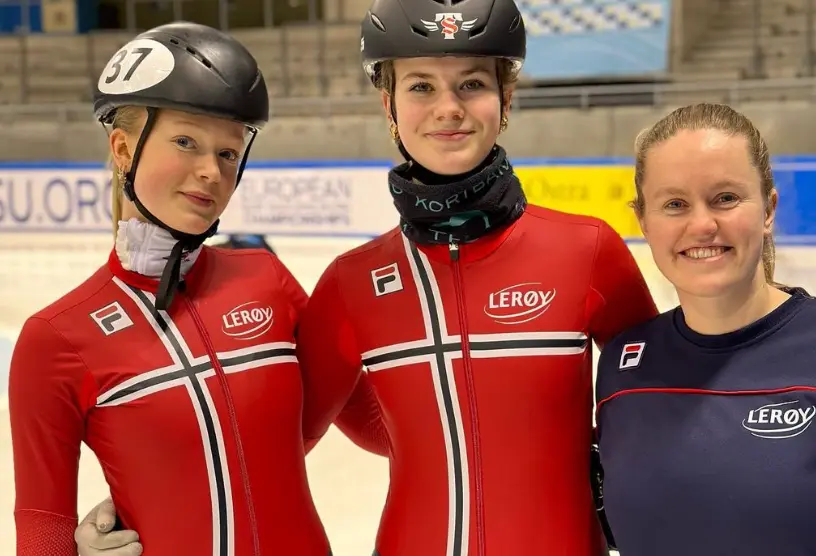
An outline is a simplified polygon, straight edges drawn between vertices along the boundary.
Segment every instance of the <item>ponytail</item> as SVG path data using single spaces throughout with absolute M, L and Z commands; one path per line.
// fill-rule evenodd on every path
M 119 220 L 122 220 L 122 213 L 124 190 L 124 184 L 120 177 L 119 167 L 117 166 L 112 152 L 108 161 L 108 165 L 112 172 L 111 183 L 111 204 L 112 226 L 114 239 L 118 233 Z M 117 109 L 112 125 L 113 129 L 121 129 L 127 133 L 136 133 L 138 129 L 141 119 L 145 112 L 143 108 L 131 106 L 125 106 Z
M 119 170 L 112 156 L 110 156 L 109 165 L 112 171 L 111 182 L 111 203 L 112 229 L 115 240 L 118 232 L 119 222 L 122 218 L 123 188 L 124 184 L 120 182 L 119 175 Z

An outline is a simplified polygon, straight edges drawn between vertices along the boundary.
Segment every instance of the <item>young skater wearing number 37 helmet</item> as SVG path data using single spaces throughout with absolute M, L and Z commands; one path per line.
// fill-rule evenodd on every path
M 107 262 L 79 287 L 26 321 L 14 350 L 9 386 L 16 497 L 17 556 L 76 556 L 77 478 L 80 443 L 88 444 L 100 461 L 123 528 L 135 530 L 150 555 L 247 555 L 288 554 L 326 556 L 331 552 L 307 485 L 302 434 L 302 382 L 295 351 L 294 332 L 308 297 L 280 261 L 266 249 L 230 250 L 201 246 L 213 233 L 239 182 L 253 137 L 268 120 L 268 91 L 255 60 L 242 45 L 221 31 L 190 23 L 174 23 L 143 32 L 114 55 L 100 76 L 94 102 L 96 116 L 104 124 L 111 124 L 110 145 L 115 167 L 113 186 L 115 245 Z M 137 555 L 143 548 L 134 541 L 122 550 Z M 347 391 L 335 390 L 342 405 L 354 384 Z

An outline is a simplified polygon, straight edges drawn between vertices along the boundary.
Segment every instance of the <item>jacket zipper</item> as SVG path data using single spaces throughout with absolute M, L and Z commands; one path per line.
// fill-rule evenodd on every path
M 255 556 L 261 555 L 257 521 L 251 491 L 245 457 L 241 441 L 234 404 L 231 395 L 224 370 L 218 358 L 208 333 L 191 299 L 186 295 L 181 293 L 201 337 L 220 383 L 225 397 L 229 419 L 237 449 L 239 464 L 247 506 L 253 540 L 254 552 Z
M 452 241 L 449 245 L 450 259 L 452 263 L 454 279 L 454 289 L 456 293 L 462 350 L 462 357 L 471 419 L 472 441 L 474 455 L 473 466 L 473 472 L 475 483 L 475 511 L 476 515 L 477 555 L 484 556 L 485 548 L 483 499 L 482 468 L 477 405 L 472 370 L 463 283 L 459 259 L 460 253 L 458 244 Z M 470 534 L 466 530 L 463 534 Z

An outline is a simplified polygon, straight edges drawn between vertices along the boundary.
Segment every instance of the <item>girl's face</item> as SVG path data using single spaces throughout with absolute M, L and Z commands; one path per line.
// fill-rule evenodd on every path
M 223 213 L 235 189 L 238 169 L 245 146 L 246 127 L 239 123 L 217 118 L 170 110 L 161 110 L 143 148 L 136 171 L 135 188 L 139 200 L 153 215 L 173 229 L 195 235 L 204 233 Z M 121 169 L 128 170 L 144 123 L 134 133 L 128 134 L 118 129 L 111 132 L 111 144 L 117 164 Z M 143 218 L 134 204 L 126 199 L 123 203 L 122 219 Z
M 392 116 L 392 102 L 395 108 L 397 128 L 404 147 L 419 164 L 437 174 L 452 175 L 468 172 L 480 164 L 487 156 L 495 144 L 499 134 L 502 112 L 496 60 L 492 58 L 445 57 L 404 59 L 394 60 L 394 95 L 383 92 L 383 103 L 387 116 Z

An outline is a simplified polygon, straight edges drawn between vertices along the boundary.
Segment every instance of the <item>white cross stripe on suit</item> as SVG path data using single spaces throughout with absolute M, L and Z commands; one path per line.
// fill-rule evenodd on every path
M 98 396 L 96 407 L 102 408 L 120 405 L 162 391 L 177 387 L 184 387 L 189 395 L 199 425 L 209 481 L 213 521 L 213 556 L 234 556 L 234 516 L 232 494 L 222 426 L 205 379 L 216 375 L 214 363 L 208 354 L 194 358 L 187 343 L 166 311 L 160 311 L 155 308 L 155 295 L 129 286 L 116 277 L 113 281 L 135 304 L 156 333 L 171 359 L 171 365 L 148 371 L 125 381 Z M 275 342 L 215 354 L 225 374 L 241 372 L 268 365 L 291 362 L 297 362 L 294 343 Z
M 469 474 L 467 452 L 452 360 L 463 357 L 461 335 L 448 335 L 443 303 L 437 281 L 427 256 L 418 250 L 403 234 L 402 238 L 407 259 L 415 282 L 425 328 L 425 338 L 381 347 L 362 353 L 362 360 L 368 372 L 379 372 L 392 368 L 421 363 L 430 364 L 445 444 L 448 469 L 449 512 L 447 556 L 466 556 L 468 552 L 468 537 L 470 518 Z M 582 332 L 536 332 L 481 334 L 467 334 L 470 357 L 475 359 L 533 356 L 574 355 L 585 353 L 588 343 L 587 336 Z
M 150 371 L 131 378 L 108 390 L 97 398 L 97 407 L 103 407 L 118 405 L 146 396 L 155 392 L 182 385 L 189 374 L 180 363 L 175 363 L 165 367 Z M 289 362 L 298 363 L 295 354 L 296 344 L 285 342 L 277 342 L 257 345 L 241 349 L 215 353 L 227 375 L 272 364 Z M 190 371 L 205 379 L 215 375 L 215 371 L 208 355 L 190 358 Z

